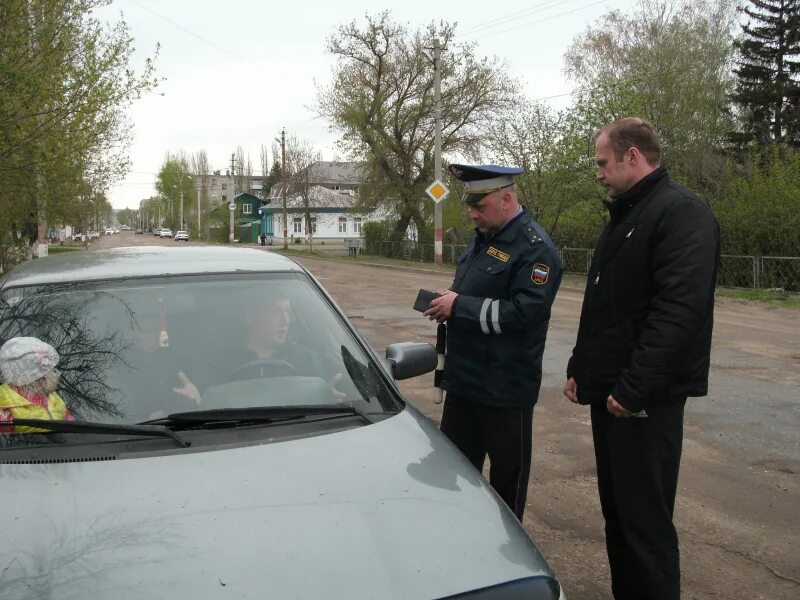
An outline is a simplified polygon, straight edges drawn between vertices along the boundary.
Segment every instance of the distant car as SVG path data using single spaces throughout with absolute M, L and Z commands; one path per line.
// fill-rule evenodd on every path
M 94 239 L 98 239 L 100 236 L 99 232 L 95 231 L 91 231 L 88 233 L 88 237 L 90 240 Z
M 135 230 L 135 234 L 140 235 L 142 235 L 144 233 L 143 230 L 144 229 L 138 228 Z
M 172 231 L 167 228 L 163 228 L 160 230 L 160 234 L 159 234 L 161 238 L 172 238 L 173 236 Z
M 180 230 L 182 231 L 177 231 L 174 238 L 175 241 L 184 241 L 188 242 L 189 240 L 189 235 L 187 231 L 184 231 Z
M 104 234 L 107 236 L 113 235 L 114 233 L 114 232 L 113 228 L 107 228 L 104 230 Z
M 308 270 L 281 254 L 241 248 L 155 246 L 60 254 L 20 264 L 0 279 L 0 336 L 34 336 L 54 344 L 60 356 L 61 394 L 76 421 L 42 420 L 27 424 L 55 435 L 0 430 L 0 503 L 4 514 L 0 552 L 2 598 L 241 598 L 248 597 L 406 600 L 427 598 L 556 600 L 564 597 L 558 580 L 517 519 L 465 456 L 428 419 L 404 399 L 395 381 L 430 373 L 438 363 L 435 347 L 423 342 L 388 344 L 385 358 L 377 355 Z M 184 396 L 190 382 L 202 403 Z
M 154 228 L 152 231 L 154 236 L 158 237 L 159 236 L 160 236 L 161 229 L 159 228 Z

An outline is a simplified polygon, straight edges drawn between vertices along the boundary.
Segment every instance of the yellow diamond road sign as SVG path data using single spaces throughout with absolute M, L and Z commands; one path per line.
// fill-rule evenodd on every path
M 449 194 L 449 189 L 441 181 L 437 179 L 426 189 L 426 193 L 437 203 L 441 201 Z

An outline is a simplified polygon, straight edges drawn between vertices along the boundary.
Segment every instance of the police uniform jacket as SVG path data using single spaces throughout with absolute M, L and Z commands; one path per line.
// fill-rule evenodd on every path
M 551 307 L 561 280 L 560 261 L 551 240 L 527 211 L 523 211 L 495 233 L 478 233 L 464 253 L 458 258 L 456 274 L 451 289 L 459 294 L 453 304 L 451 317 L 448 321 L 447 351 L 442 386 L 448 392 L 484 404 L 501 407 L 528 407 L 536 402 L 540 385 L 542 359 Z
M 609 204 L 610 218 L 598 241 L 586 287 L 577 341 L 567 368 L 567 376 L 576 378 L 579 403 L 605 403 L 609 393 L 628 411 L 638 412 L 652 402 L 706 394 L 710 358 L 714 297 L 720 250 L 718 223 L 708 207 L 694 194 L 670 180 L 665 168 L 659 168 Z

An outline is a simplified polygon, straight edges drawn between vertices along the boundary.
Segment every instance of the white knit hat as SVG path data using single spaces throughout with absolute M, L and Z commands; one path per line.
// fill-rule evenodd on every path
M 17 337 L 9 340 L 0 347 L 0 369 L 4 382 L 12 385 L 21 386 L 27 385 L 45 376 L 55 368 L 60 358 L 58 352 L 50 345 L 34 337 Z

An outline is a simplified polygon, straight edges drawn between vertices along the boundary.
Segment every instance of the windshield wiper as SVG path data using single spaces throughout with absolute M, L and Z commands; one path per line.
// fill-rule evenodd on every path
M 143 422 L 141 426 L 154 425 L 182 428 L 224 426 L 236 426 L 246 424 L 266 424 L 315 417 L 321 418 L 357 415 L 372 424 L 371 419 L 362 411 L 351 404 L 331 405 L 266 406 L 260 407 L 226 408 L 174 413 L 166 417 Z
M 58 433 L 83 433 L 112 435 L 117 434 L 128 434 L 155 437 L 167 437 L 171 438 L 184 447 L 189 447 L 191 442 L 182 438 L 179 434 L 159 426 L 142 424 L 133 425 L 100 423 L 84 421 L 67 421 L 32 419 L 13 419 L 13 426 L 32 427 Z

